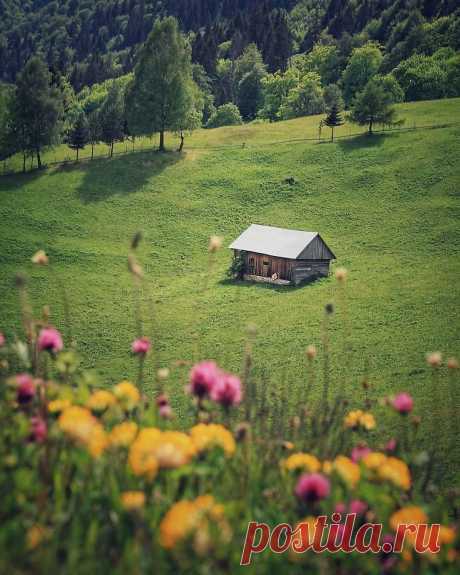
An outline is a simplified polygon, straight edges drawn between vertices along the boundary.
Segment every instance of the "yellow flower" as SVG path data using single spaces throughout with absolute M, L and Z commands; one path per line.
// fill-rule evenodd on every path
M 78 406 L 70 406 L 63 411 L 59 417 L 58 424 L 61 430 L 75 440 L 85 445 L 90 453 L 94 457 L 99 457 L 108 445 L 108 437 L 98 419 L 92 415 L 90 411 L 86 408 Z
M 33 550 L 39 546 L 42 542 L 44 540 L 49 536 L 50 532 L 48 528 L 39 524 L 35 524 L 27 531 L 26 540 L 28 549 Z
M 110 442 L 113 446 L 122 447 L 128 447 L 134 440 L 136 436 L 138 428 L 137 424 L 135 422 L 127 421 L 113 427 L 110 433 Z
M 338 473 L 343 480 L 353 489 L 360 480 L 360 467 L 349 458 L 342 455 L 340 455 L 335 458 L 333 465 L 334 470 Z
M 49 261 L 48 257 L 44 250 L 38 250 L 32 257 L 31 259 L 32 263 L 39 265 L 46 265 L 50 262 Z
M 286 459 L 282 462 L 282 466 L 289 471 L 298 470 L 298 469 L 305 470 L 311 472 L 318 472 L 321 468 L 321 464 L 319 460 L 313 455 L 308 454 L 299 452 L 291 455 Z
M 140 400 L 140 394 L 138 389 L 130 382 L 125 380 L 118 384 L 114 388 L 114 394 L 119 401 L 125 409 L 130 410 L 134 408 L 138 404 Z
M 236 448 L 235 440 L 229 430 L 227 430 L 224 426 L 217 424 L 205 424 L 201 423 L 194 426 L 190 431 L 191 438 L 196 448 L 199 452 L 205 451 L 219 445 L 224 451 L 226 455 L 231 456 L 235 452 Z
M 397 486 L 407 491 L 411 486 L 411 478 L 409 469 L 405 462 L 395 457 L 387 457 L 381 466 L 379 466 L 377 472 L 378 476 L 382 479 L 390 481 Z
M 385 454 L 378 452 L 371 452 L 364 456 L 361 461 L 362 461 L 366 468 L 374 471 L 384 464 L 387 458 Z
M 391 516 L 389 521 L 391 527 L 395 532 L 400 524 L 411 525 L 416 525 L 423 524 L 428 522 L 428 518 L 425 512 L 419 506 L 406 506 L 395 512 Z M 406 539 L 414 543 L 416 534 L 408 532 L 406 532 Z
M 138 476 L 144 476 L 151 481 L 156 476 L 158 469 L 158 462 L 151 445 L 161 434 L 161 430 L 154 428 L 146 428 L 141 430 L 137 438 L 131 445 L 128 458 L 129 465 L 134 474 Z
M 454 528 L 441 525 L 440 527 L 439 538 L 439 543 L 441 544 L 448 545 L 452 544 L 455 540 L 456 535 L 456 531 Z
M 89 409 L 96 411 L 103 411 L 112 405 L 116 403 L 116 399 L 114 395 L 110 392 L 105 390 L 97 390 L 90 396 L 86 404 Z
M 141 491 L 126 491 L 121 494 L 121 500 L 122 506 L 125 510 L 130 511 L 135 511 L 143 508 L 145 504 L 145 493 Z
M 207 530 L 209 518 L 219 522 L 219 527 L 223 527 L 223 507 L 215 502 L 214 498 L 210 495 L 203 495 L 192 501 L 185 500 L 175 503 L 166 514 L 160 525 L 160 542 L 163 547 L 170 550 L 198 529 L 203 530 Z
M 368 412 L 364 412 L 361 410 L 355 410 L 350 412 L 346 415 L 344 419 L 344 423 L 345 427 L 354 429 L 358 427 L 361 427 L 367 430 L 374 429 L 376 425 L 374 416 Z
M 71 401 L 67 399 L 55 399 L 57 400 L 50 401 L 48 404 L 48 411 L 51 413 L 57 413 L 62 411 L 71 406 Z
M 167 431 L 162 432 L 156 443 L 151 446 L 160 467 L 165 468 L 176 468 L 188 463 L 192 459 L 196 452 L 192 439 L 184 433 L 176 431 Z
M 323 472 L 328 475 L 329 475 L 332 473 L 333 469 L 333 463 L 329 460 L 325 460 L 323 463 L 322 468 Z

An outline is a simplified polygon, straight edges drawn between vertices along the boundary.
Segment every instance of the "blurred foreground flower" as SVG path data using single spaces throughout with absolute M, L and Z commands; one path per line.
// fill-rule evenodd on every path
M 72 406 L 65 409 L 61 414 L 58 420 L 58 424 L 61 430 L 78 442 L 86 446 L 88 450 L 93 457 L 99 457 L 108 445 L 109 441 L 103 427 L 97 418 L 92 415 L 90 410 L 86 408 L 78 406 Z
M 315 502 L 325 498 L 330 494 L 330 483 L 328 478 L 320 473 L 313 473 L 311 474 L 304 474 L 300 476 L 295 489 L 296 496 L 303 501 L 308 502 Z
M 344 282 L 346 280 L 347 276 L 348 273 L 346 269 L 342 267 L 343 268 L 338 268 L 335 272 L 335 276 L 336 280 L 340 282 Z
M 188 391 L 199 398 L 203 398 L 209 395 L 214 387 L 218 382 L 220 378 L 220 371 L 216 363 L 212 361 L 204 361 L 195 365 L 190 372 L 190 384 L 188 388 Z
M 238 377 L 224 372 L 212 388 L 210 394 L 211 399 L 225 407 L 237 405 L 242 401 L 242 395 L 241 382 Z
M 356 487 L 356 486 L 359 481 L 361 476 L 360 467 L 349 458 L 342 455 L 338 455 L 335 459 L 333 463 L 333 468 L 343 480 L 346 483 L 352 488 Z
M 236 448 L 235 440 L 230 432 L 223 426 L 219 424 L 207 424 L 201 423 L 190 429 L 190 434 L 194 444 L 199 452 L 205 451 L 213 448 L 214 447 L 219 447 L 223 449 L 226 455 L 231 456 L 235 452 Z
M 32 263 L 36 264 L 37 265 L 47 265 L 49 262 L 48 256 L 46 254 L 44 250 L 38 250 L 32 257 L 31 259 Z
M 393 400 L 392 404 L 395 410 L 404 415 L 405 415 L 411 412 L 413 408 L 413 402 L 414 404 L 412 397 L 408 393 L 402 392 L 396 396 Z
M 138 426 L 135 422 L 131 421 L 125 421 L 113 427 L 110 433 L 109 437 L 111 445 L 118 447 L 128 447 L 134 440 L 137 434 Z
M 441 352 L 433 352 L 428 354 L 427 353 L 426 359 L 427 363 L 432 367 L 440 367 L 442 364 L 442 356 Z
M 220 236 L 215 235 L 210 237 L 208 247 L 209 252 L 213 253 L 217 251 L 222 247 L 223 243 L 223 238 Z
M 115 396 L 119 401 L 123 408 L 129 411 L 136 407 L 140 400 L 140 395 L 139 391 L 130 381 L 124 380 L 118 384 L 114 387 L 113 392 Z
M 133 354 L 140 355 L 146 355 L 150 349 L 151 347 L 151 343 L 148 337 L 142 337 L 133 341 L 132 344 L 131 349 Z
M 390 518 L 390 525 L 393 530 L 397 531 L 399 525 L 403 524 L 406 525 L 416 525 L 428 523 L 428 517 L 422 508 L 417 506 L 406 506 L 393 513 Z M 406 538 L 411 542 L 415 542 L 415 534 L 411 532 L 406 532 Z
M 121 494 L 121 503 L 123 508 L 127 511 L 136 511 L 141 509 L 144 507 L 146 498 L 144 492 L 140 491 L 126 491 Z
M 36 387 L 35 383 L 33 379 L 28 373 L 23 373 L 16 376 L 17 388 L 17 399 L 18 403 L 22 404 L 27 403 L 35 396 Z
M 103 411 L 112 405 L 116 404 L 116 397 L 110 392 L 106 390 L 97 390 L 90 396 L 86 404 L 88 408 L 94 411 Z
M 345 427 L 355 429 L 360 427 L 366 430 L 370 430 L 374 429 L 376 425 L 374 416 L 368 412 L 364 412 L 361 410 L 350 411 L 344 418 L 344 423 Z
M 299 470 L 308 471 L 313 473 L 318 472 L 321 468 L 321 464 L 319 460 L 313 455 L 307 453 L 303 453 L 299 452 L 291 455 L 286 459 L 282 462 L 282 466 L 288 471 Z
M 52 327 L 48 327 L 42 329 L 39 334 L 37 342 L 38 348 L 41 352 L 45 350 L 55 353 L 63 349 L 63 344 L 62 337 L 59 331 Z

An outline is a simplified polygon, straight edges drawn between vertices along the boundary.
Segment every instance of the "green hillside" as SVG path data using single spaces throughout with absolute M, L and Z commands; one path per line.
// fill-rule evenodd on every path
M 275 144 L 278 140 L 307 137 L 316 134 L 317 116 L 273 125 L 257 125 L 198 132 L 187 141 L 190 147 L 184 154 L 143 152 L 0 179 L 0 326 L 7 334 L 18 317 L 18 299 L 12 283 L 15 272 L 22 270 L 30 274 L 29 290 L 36 308 L 48 302 L 55 325 L 64 330 L 62 297 L 56 281 L 63 282 L 72 305 L 72 331 L 86 366 L 96 367 L 104 383 L 112 383 L 117 376 L 135 377 L 137 367 L 128 350 L 135 331 L 132 288 L 126 262 L 130 237 L 138 230 L 145 232 L 139 253 L 151 287 L 144 298 L 145 332 L 153 338 L 155 353 L 147 364 L 147 388 L 152 390 L 155 368 L 195 356 L 215 358 L 229 369 L 240 370 L 246 325 L 251 322 L 258 326 L 255 350 L 255 372 L 274 393 L 283 395 L 283 413 L 287 417 L 302 400 L 305 346 L 310 343 L 319 344 L 324 305 L 333 300 L 339 307 L 331 320 L 334 369 L 343 371 L 343 384 L 350 399 L 362 397 L 360 381 L 367 369 L 374 394 L 381 396 L 401 388 L 413 394 L 422 414 L 437 420 L 443 434 L 442 452 L 447 453 L 445 472 L 452 475 L 460 460 L 458 442 L 450 429 L 449 410 L 458 408 L 447 403 L 444 390 L 437 387 L 424 360 L 425 352 L 439 349 L 448 355 L 458 355 L 460 245 L 458 208 L 460 126 L 361 137 L 329 143 L 297 142 Z M 225 273 L 231 258 L 229 250 L 221 250 L 207 280 L 209 235 L 223 235 L 226 245 L 251 222 L 319 231 L 338 257 L 337 264 L 349 269 L 349 280 L 342 298 L 332 277 L 298 289 L 227 282 Z M 401 106 L 409 124 L 459 121 L 459 99 Z M 186 368 L 174 368 L 168 384 L 175 408 L 180 409 Z M 49 253 L 54 269 L 33 268 L 29 257 L 41 247 Z M 349 331 L 353 357 L 346 370 L 343 357 L 343 332 Z M 243 142 L 249 145 L 219 149 L 219 145 Z M 289 177 L 296 179 L 292 186 L 284 181 Z

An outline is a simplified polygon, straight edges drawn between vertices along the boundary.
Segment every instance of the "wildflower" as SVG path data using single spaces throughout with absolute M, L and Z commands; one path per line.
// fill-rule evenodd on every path
M 35 396 L 36 388 L 35 383 L 33 379 L 30 375 L 26 373 L 16 375 L 17 391 L 17 399 L 18 403 L 23 404 L 28 403 Z
M 370 470 L 375 470 L 379 468 L 386 460 L 386 455 L 382 453 L 378 452 L 373 452 L 364 456 L 362 459 L 363 464 Z
M 440 527 L 439 538 L 439 543 L 441 544 L 448 545 L 452 544 L 455 540 L 456 536 L 456 531 L 454 528 L 441 525 Z
M 147 354 L 150 349 L 151 345 L 149 338 L 145 337 L 140 337 L 142 338 L 135 339 L 132 343 L 131 349 L 133 354 L 144 356 Z
M 138 428 L 137 424 L 132 421 L 125 421 L 113 427 L 110 433 L 109 438 L 111 445 L 118 447 L 128 447 L 134 440 L 137 434 Z
M 379 478 L 390 481 L 395 485 L 407 491 L 411 486 L 411 477 L 409 469 L 405 462 L 395 457 L 386 457 L 383 463 L 378 468 L 377 473 Z
M 325 460 L 322 465 L 322 470 L 325 474 L 329 475 L 332 473 L 333 469 L 333 463 L 329 460 Z
M 108 438 L 102 426 L 96 417 L 94 417 L 89 409 L 78 406 L 70 406 L 63 411 L 59 417 L 58 424 L 61 430 L 75 440 L 85 445 L 90 453 L 94 457 L 99 457 L 108 445 Z
M 155 442 L 161 434 L 161 430 L 154 428 L 146 428 L 141 431 L 136 439 L 131 445 L 128 458 L 129 465 L 133 473 L 138 476 L 145 476 L 148 480 L 153 480 L 157 473 L 158 469 L 158 463 L 154 451 L 151 446 L 152 442 Z
M 94 411 L 103 411 L 112 405 L 116 404 L 116 399 L 114 395 L 110 392 L 106 390 L 97 390 L 90 396 L 86 404 L 88 408 Z
M 6 339 L 3 333 L 1 331 L 0 333 L 0 347 L 3 347 L 5 345 L 6 341 Z
M 128 268 L 130 272 L 134 276 L 138 279 L 142 279 L 144 274 L 142 268 L 134 256 L 135 255 L 129 254 L 128 257 Z
M 358 445 L 353 448 L 351 454 L 351 458 L 354 463 L 358 463 L 362 458 L 372 452 L 371 451 L 371 450 L 368 446 L 364 445 Z
M 355 514 L 358 516 L 363 516 L 367 510 L 369 508 L 368 507 L 367 503 L 361 500 L 357 499 L 350 501 L 350 503 L 348 509 L 350 514 Z
M 161 368 L 157 370 L 157 376 L 159 381 L 163 381 L 169 378 L 170 372 L 169 368 Z
M 333 468 L 344 481 L 353 489 L 360 480 L 360 470 L 359 466 L 346 456 L 340 455 L 335 458 L 333 465 Z
M 349 412 L 344 419 L 344 423 L 345 427 L 349 428 L 354 429 L 361 427 L 366 430 L 370 430 L 374 429 L 376 424 L 374 416 L 368 412 L 364 412 L 361 410 L 355 410 Z
M 396 439 L 392 438 L 386 443 L 385 447 L 385 451 L 389 452 L 393 452 L 395 451 L 397 446 L 397 442 Z
M 460 365 L 459 362 L 456 358 L 452 357 L 447 360 L 447 365 L 448 369 L 453 369 L 451 370 L 458 369 Z
M 55 399 L 57 400 L 53 400 L 48 403 L 48 411 L 51 413 L 58 413 L 71 406 L 71 401 L 67 399 Z
M 202 398 L 210 394 L 211 391 L 221 377 L 221 373 L 214 361 L 204 361 L 203 362 L 196 364 L 192 369 L 190 373 L 190 383 L 188 391 L 197 397 Z
M 427 363 L 432 367 L 436 368 L 441 366 L 442 362 L 442 356 L 441 352 L 434 352 L 427 354 L 426 359 Z
M 42 418 L 38 416 L 33 416 L 30 421 L 30 440 L 37 443 L 42 443 L 46 440 L 47 436 L 47 426 L 46 421 Z
M 123 508 L 127 511 L 137 511 L 141 509 L 145 506 L 145 493 L 141 491 L 126 491 L 121 494 L 121 503 Z
M 190 462 L 196 452 L 195 446 L 191 438 L 184 433 L 176 431 L 166 431 L 161 433 L 157 441 L 151 447 L 160 467 L 165 468 L 177 468 Z
M 210 519 L 218 523 L 219 530 L 225 530 L 226 525 L 223 520 L 223 507 L 215 502 L 214 498 L 210 495 L 202 495 L 192 501 L 184 500 L 177 502 L 170 508 L 161 522 L 160 527 L 160 542 L 163 547 L 167 549 L 173 549 L 176 545 L 184 540 L 197 530 L 208 530 L 208 524 Z
M 282 466 L 289 471 L 298 470 L 308 471 L 312 473 L 318 472 L 321 468 L 321 464 L 319 460 L 313 455 L 308 454 L 299 452 L 291 455 L 286 459 L 282 462 Z
M 338 282 L 345 282 L 348 273 L 346 269 L 344 268 L 338 268 L 335 272 L 335 277 Z
M 114 387 L 113 392 L 115 396 L 126 410 L 130 411 L 139 403 L 140 399 L 140 395 L 139 391 L 130 381 L 124 380 L 118 384 Z
M 31 259 L 32 263 L 36 264 L 37 265 L 46 265 L 49 263 L 49 259 L 47 255 L 44 250 L 38 250 L 32 257 Z
M 407 393 L 404 392 L 397 395 L 393 400 L 392 404 L 395 410 L 399 412 L 400 414 L 405 415 L 412 411 L 413 407 L 413 400 L 411 396 Z
M 223 238 L 220 236 L 215 235 L 210 237 L 208 246 L 208 250 L 210 253 L 214 253 L 220 249 L 222 247 L 223 243 Z
M 225 373 L 217 381 L 211 389 L 210 393 L 211 399 L 227 408 L 231 406 L 238 405 L 241 401 L 242 397 L 241 382 L 239 378 L 231 374 Z
M 428 522 L 428 518 L 425 512 L 419 506 L 407 506 L 400 509 L 392 514 L 389 521 L 390 525 L 394 531 L 397 531 L 399 524 L 412 525 L 426 524 Z M 407 532 L 406 539 L 413 543 L 415 539 L 415 534 Z
M 334 510 L 336 513 L 343 514 L 345 513 L 347 508 L 345 503 L 344 502 L 340 502 L 336 504 Z
M 309 345 L 306 350 L 306 355 L 309 360 L 312 360 L 316 358 L 317 354 L 317 350 L 316 346 L 312 345 Z
M 27 532 L 26 539 L 27 545 L 27 549 L 32 550 L 36 549 L 42 542 L 48 538 L 50 533 L 48 528 L 38 524 L 34 524 Z
M 327 477 L 319 473 L 313 473 L 311 474 L 304 474 L 300 476 L 295 489 L 296 496 L 300 499 L 307 502 L 314 502 L 326 498 L 330 492 L 330 483 Z
M 196 425 L 189 431 L 194 444 L 198 452 L 206 451 L 217 446 L 222 448 L 227 456 L 232 456 L 236 449 L 235 441 L 230 431 L 220 424 L 207 424 L 201 423 Z
M 42 329 L 39 334 L 37 342 L 38 348 L 41 352 L 45 350 L 55 353 L 63 349 L 63 343 L 61 335 L 59 331 L 52 327 L 48 327 Z

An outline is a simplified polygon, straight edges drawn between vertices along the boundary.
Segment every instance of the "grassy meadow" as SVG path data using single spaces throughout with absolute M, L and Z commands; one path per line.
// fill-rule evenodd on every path
M 129 351 L 136 329 L 132 283 L 126 264 L 130 238 L 139 229 L 145 234 L 138 253 L 149 282 L 142 299 L 144 333 L 152 338 L 155 350 L 146 365 L 146 389 L 154 390 L 156 368 L 170 365 L 172 373 L 166 387 L 179 414 L 186 410 L 183 389 L 189 367 L 177 367 L 176 361 L 213 357 L 228 370 L 240 371 L 248 323 L 258 326 L 254 346 L 254 376 L 266 390 L 273 409 L 287 418 L 304 401 L 305 347 L 312 343 L 320 347 L 325 303 L 334 302 L 338 308 L 330 320 L 333 369 L 352 405 L 363 397 L 362 378 L 368 376 L 374 397 L 404 389 L 414 395 L 418 413 L 437 426 L 446 480 L 458 475 L 460 452 L 455 434 L 459 405 L 452 405 L 425 363 L 425 353 L 439 349 L 448 356 L 459 356 L 459 186 L 460 125 L 339 140 L 333 143 L 298 142 L 274 143 L 284 140 L 316 137 L 318 116 L 285 122 L 199 131 L 186 139 L 185 153 L 160 154 L 150 151 L 0 178 L 0 328 L 7 336 L 18 323 L 18 297 L 12 283 L 15 272 L 22 270 L 30 276 L 29 289 L 35 308 L 49 303 L 54 324 L 65 332 L 61 283 L 71 303 L 71 329 L 85 367 L 93 368 L 107 386 L 123 378 L 136 378 L 137 365 Z M 210 268 L 207 241 L 212 234 L 224 236 L 226 246 L 251 223 L 319 231 L 337 256 L 336 266 L 346 267 L 350 274 L 343 291 L 331 277 L 297 289 L 229 282 L 225 276 L 232 255 L 228 249 L 220 250 Z M 400 105 L 407 126 L 452 123 L 460 119 L 459 99 Z M 37 249 L 46 249 L 52 263 L 51 269 L 33 267 L 30 258 Z M 44 161 L 72 157 L 69 149 L 62 147 L 45 155 Z M 337 136 L 360 130 L 345 124 Z M 352 349 L 350 360 L 344 357 L 345 338 Z M 429 440 L 429 426 L 422 426 L 422 434 Z M 293 176 L 293 186 L 284 180 Z

